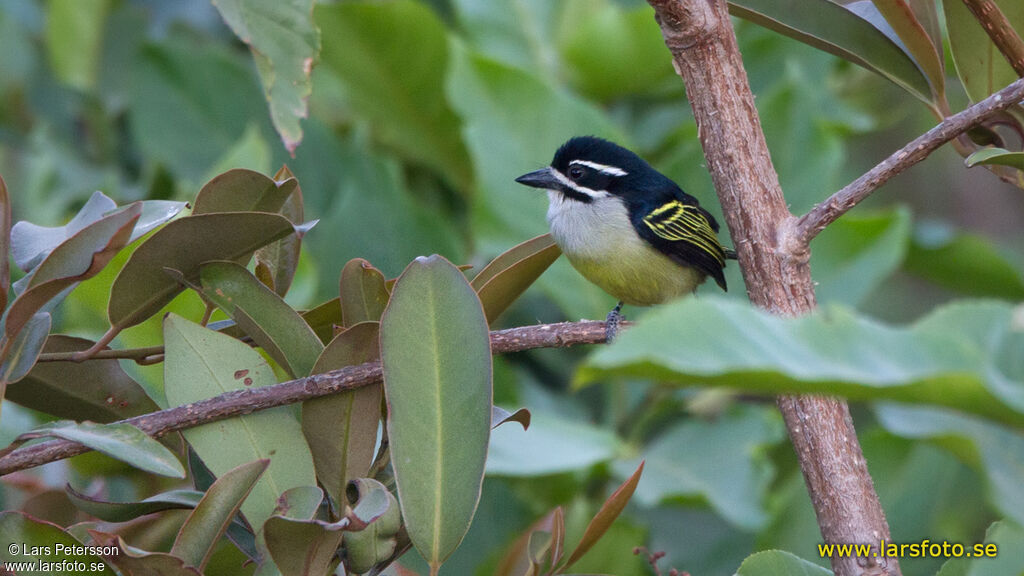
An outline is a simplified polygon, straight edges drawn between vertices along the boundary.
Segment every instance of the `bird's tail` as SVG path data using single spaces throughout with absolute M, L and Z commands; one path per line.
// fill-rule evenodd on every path
M 738 260 L 738 256 L 735 250 L 726 248 L 725 250 L 724 248 L 725 258 L 729 259 Z

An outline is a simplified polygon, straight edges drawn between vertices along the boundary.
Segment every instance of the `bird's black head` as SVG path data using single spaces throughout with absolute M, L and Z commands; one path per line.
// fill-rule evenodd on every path
M 665 178 L 642 159 L 631 151 L 612 142 L 592 136 L 571 138 L 557 150 L 550 166 L 521 176 L 516 181 L 528 186 L 559 191 L 569 198 L 588 203 L 608 195 L 624 196 Z

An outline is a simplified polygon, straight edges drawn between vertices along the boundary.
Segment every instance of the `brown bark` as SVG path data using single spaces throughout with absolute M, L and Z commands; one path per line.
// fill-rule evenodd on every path
M 780 316 L 810 313 L 816 304 L 807 258 L 797 258 L 780 250 L 779 233 L 795 219 L 789 212 L 770 157 L 724 0 L 650 0 L 676 69 L 683 78 L 709 168 L 735 245 L 751 302 Z M 777 399 L 805 477 L 823 536 L 827 543 L 878 544 L 881 538 L 889 539 L 889 530 L 863 457 L 846 403 L 836 398 L 783 396 Z M 866 569 L 883 567 L 878 558 L 831 558 L 836 576 L 856 576 Z M 900 574 L 895 558 L 884 567 L 893 575 Z
M 380 362 L 372 362 L 265 387 L 233 391 L 202 401 L 135 417 L 120 422 L 133 425 L 152 437 L 158 438 L 167 434 L 207 423 L 340 392 L 381 381 L 382 375 Z M 566 347 L 575 345 L 604 343 L 606 339 L 606 323 L 593 321 L 529 326 L 490 332 L 492 354 L 505 354 L 537 348 Z M 0 476 L 88 452 L 89 448 L 64 440 L 54 440 L 17 449 L 0 458 Z M 630 325 L 624 322 L 622 328 Z

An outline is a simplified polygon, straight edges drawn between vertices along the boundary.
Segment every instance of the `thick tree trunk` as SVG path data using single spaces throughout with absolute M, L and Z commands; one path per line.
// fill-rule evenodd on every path
M 684 80 L 705 155 L 739 258 L 751 302 L 780 316 L 810 313 L 816 304 L 806 253 L 790 254 L 780 248 L 779 233 L 793 224 L 794 216 L 789 212 L 767 147 L 724 0 L 650 0 L 679 74 Z M 846 403 L 834 398 L 785 396 L 777 399 L 801 466 L 825 542 L 871 544 L 877 547 L 881 539 L 889 540 L 889 530 L 862 453 Z M 885 568 L 888 574 L 900 574 L 896 559 L 833 558 L 831 563 L 837 576 L 859 576 L 868 568 Z M 816 554 L 814 543 L 808 542 L 805 554 Z

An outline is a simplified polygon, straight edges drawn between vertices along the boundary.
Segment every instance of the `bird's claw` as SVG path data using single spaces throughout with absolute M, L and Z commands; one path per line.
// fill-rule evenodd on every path
M 624 317 L 621 313 L 622 302 L 619 302 L 618 305 L 609 312 L 606 318 L 606 343 L 612 343 L 617 336 L 619 330 L 619 326 Z

